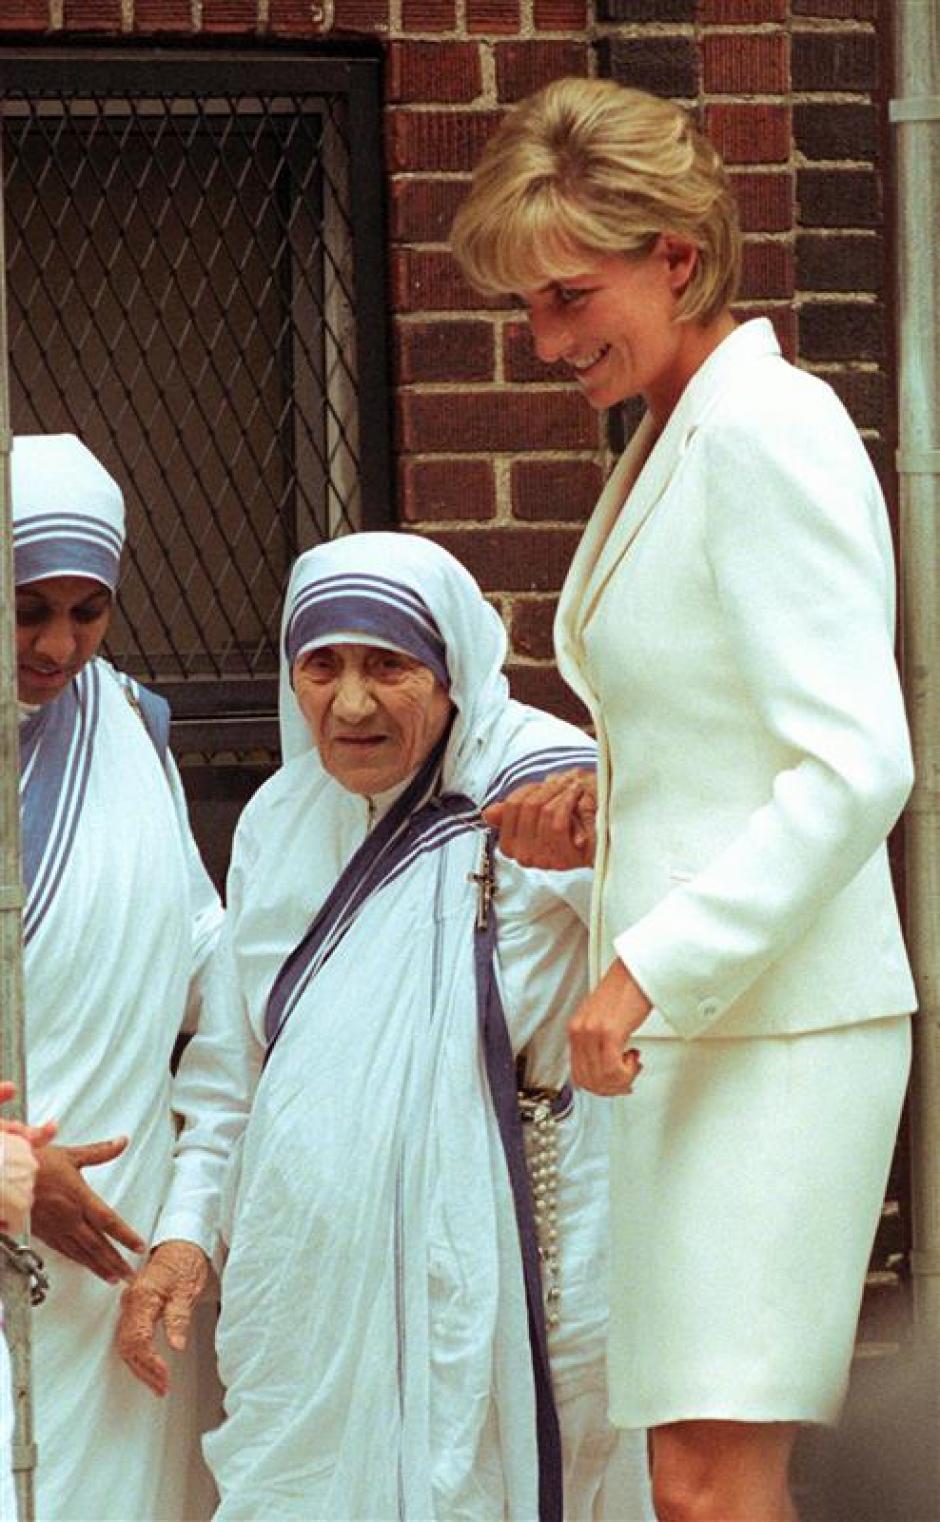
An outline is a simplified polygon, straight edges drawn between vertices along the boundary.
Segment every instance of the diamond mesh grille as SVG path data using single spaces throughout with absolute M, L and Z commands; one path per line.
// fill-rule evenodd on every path
M 108 650 L 118 664 L 148 680 L 199 683 L 207 698 L 189 711 L 219 711 L 210 690 L 271 675 L 277 670 L 278 617 L 289 562 L 300 548 L 361 526 L 362 518 L 355 243 L 350 184 L 350 106 L 345 95 L 150 93 L 4 93 L 4 156 L 12 425 L 15 432 L 76 431 L 111 470 L 126 492 L 129 544 Z

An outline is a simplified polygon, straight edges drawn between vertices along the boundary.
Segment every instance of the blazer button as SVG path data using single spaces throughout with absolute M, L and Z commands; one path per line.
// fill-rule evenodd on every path
M 719 1013 L 720 1007 L 720 1001 L 712 996 L 699 1001 L 698 1009 L 700 1016 L 704 1019 L 711 1020 Z

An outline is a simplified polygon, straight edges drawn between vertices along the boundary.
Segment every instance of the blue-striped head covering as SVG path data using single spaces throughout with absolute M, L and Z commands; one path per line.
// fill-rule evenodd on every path
M 287 763 L 317 748 L 291 683 L 291 668 L 302 651 L 320 643 L 378 643 L 404 650 L 432 670 L 446 688 L 454 711 L 442 769 L 442 789 L 483 803 L 524 782 L 536 780 L 555 771 L 594 763 L 594 747 L 577 728 L 511 699 L 503 669 L 507 654 L 507 636 L 502 620 L 468 570 L 442 546 L 415 533 L 382 531 L 350 534 L 301 554 L 292 570 L 284 607 L 279 703 L 282 757 Z
M 456 711 L 448 755 L 462 750 L 462 737 L 474 742 L 505 709 L 509 693 L 502 671 L 507 645 L 503 623 L 468 571 L 446 549 L 414 533 L 381 531 L 351 534 L 323 544 L 301 555 L 293 567 L 284 607 L 280 696 L 281 740 L 285 760 L 309 750 L 313 742 L 291 686 L 290 673 L 299 655 L 318 644 L 351 642 L 384 645 L 403 651 L 430 669 L 447 692 Z
M 285 654 L 291 669 L 300 654 L 318 644 L 355 641 L 365 643 L 375 640 L 407 653 L 430 669 L 445 688 L 451 687 L 444 636 L 420 591 L 395 575 L 394 559 L 387 565 L 388 575 L 371 570 L 329 572 L 324 563 L 324 574 L 296 587 L 288 613 L 285 635 Z
M 116 482 L 81 441 L 74 434 L 16 436 L 11 457 L 14 570 L 16 586 L 53 576 L 77 575 L 91 577 L 115 591 L 124 539 L 124 499 Z

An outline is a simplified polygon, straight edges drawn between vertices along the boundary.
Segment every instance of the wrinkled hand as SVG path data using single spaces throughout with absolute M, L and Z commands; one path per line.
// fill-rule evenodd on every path
M 615 960 L 596 987 L 582 1002 L 568 1026 L 572 1081 L 579 1086 L 606 1097 L 628 1094 L 641 1069 L 639 1054 L 635 1049 L 625 1050 L 629 1038 L 647 1016 L 653 1005 L 620 960 Z
M 120 1155 L 129 1143 L 127 1137 L 79 1146 L 47 1146 L 38 1153 L 39 1166 L 31 1222 L 32 1232 L 48 1245 L 72 1259 L 109 1283 L 132 1277 L 133 1269 L 112 1244 L 112 1240 L 137 1254 L 146 1250 L 146 1243 L 84 1180 L 81 1170 L 108 1162 Z
M 498 830 L 500 851 L 521 865 L 551 870 L 565 870 L 592 865 L 595 855 L 597 798 L 595 772 L 586 770 L 576 770 L 556 774 L 538 783 L 527 784 L 517 789 L 501 802 L 490 806 L 483 814 L 485 822 Z
M 157 1326 L 162 1320 L 169 1347 L 177 1352 L 185 1349 L 193 1309 L 204 1288 L 208 1271 L 208 1259 L 199 1247 L 187 1241 L 169 1240 L 157 1246 L 146 1263 L 123 1292 L 120 1319 L 117 1334 L 118 1351 L 132 1373 L 161 1398 L 167 1393 L 170 1383 L 169 1366 L 156 1350 L 155 1335 Z
M 0 1133 L 0 1229 L 17 1236 L 23 1233 L 33 1198 L 35 1177 L 39 1166 L 32 1145 L 25 1137 L 4 1128 Z

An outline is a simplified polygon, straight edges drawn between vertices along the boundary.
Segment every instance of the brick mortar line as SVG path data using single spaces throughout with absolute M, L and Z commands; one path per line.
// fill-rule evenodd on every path
M 862 90 L 837 90 L 792 91 L 790 97 L 794 104 L 802 105 L 815 104 L 823 105 L 860 104 L 877 105 L 873 87 L 872 91 L 867 92 Z
M 673 36 L 694 39 L 698 36 L 698 24 L 693 22 L 688 23 L 650 22 L 613 22 L 595 21 L 592 32 L 595 37 L 623 37 L 629 40 L 650 37 L 668 37 Z
M 781 36 L 788 38 L 792 32 L 786 20 L 778 22 L 769 21 L 742 23 L 738 25 L 726 22 L 700 23 L 698 30 L 698 40 L 714 37 L 749 37 L 759 35 L 776 37 Z
M 485 98 L 490 109 L 498 105 L 498 90 L 496 68 L 496 53 L 494 47 L 485 44 L 480 46 L 481 92 Z
M 757 35 L 789 37 L 790 31 L 787 21 L 776 22 L 766 21 L 743 23 L 737 26 L 730 22 L 699 23 L 699 41 L 709 37 L 748 37 Z
M 494 482 L 495 509 L 494 518 L 490 522 L 506 524 L 516 521 L 512 515 L 511 492 L 511 473 L 512 457 L 505 454 L 492 457 Z
M 793 35 L 799 34 L 832 35 L 868 35 L 877 37 L 877 22 L 862 18 L 847 18 L 790 16 L 790 29 Z
M 882 293 L 851 290 L 843 292 L 823 291 L 818 292 L 801 288 L 795 291 L 791 299 L 795 309 L 810 306 L 853 305 L 859 307 L 872 307 L 883 304 Z
M 866 235 L 873 240 L 882 235 L 880 229 L 872 227 L 843 229 L 844 228 L 801 226 L 794 230 L 799 234 L 811 234 L 825 239 L 845 236 L 847 232 L 856 237 Z
M 878 166 L 870 159 L 808 159 L 804 155 L 795 153 L 793 157 L 793 166 L 797 171 L 810 170 L 818 170 L 824 173 L 829 173 L 847 170 L 856 171 L 868 171 L 878 174 Z

